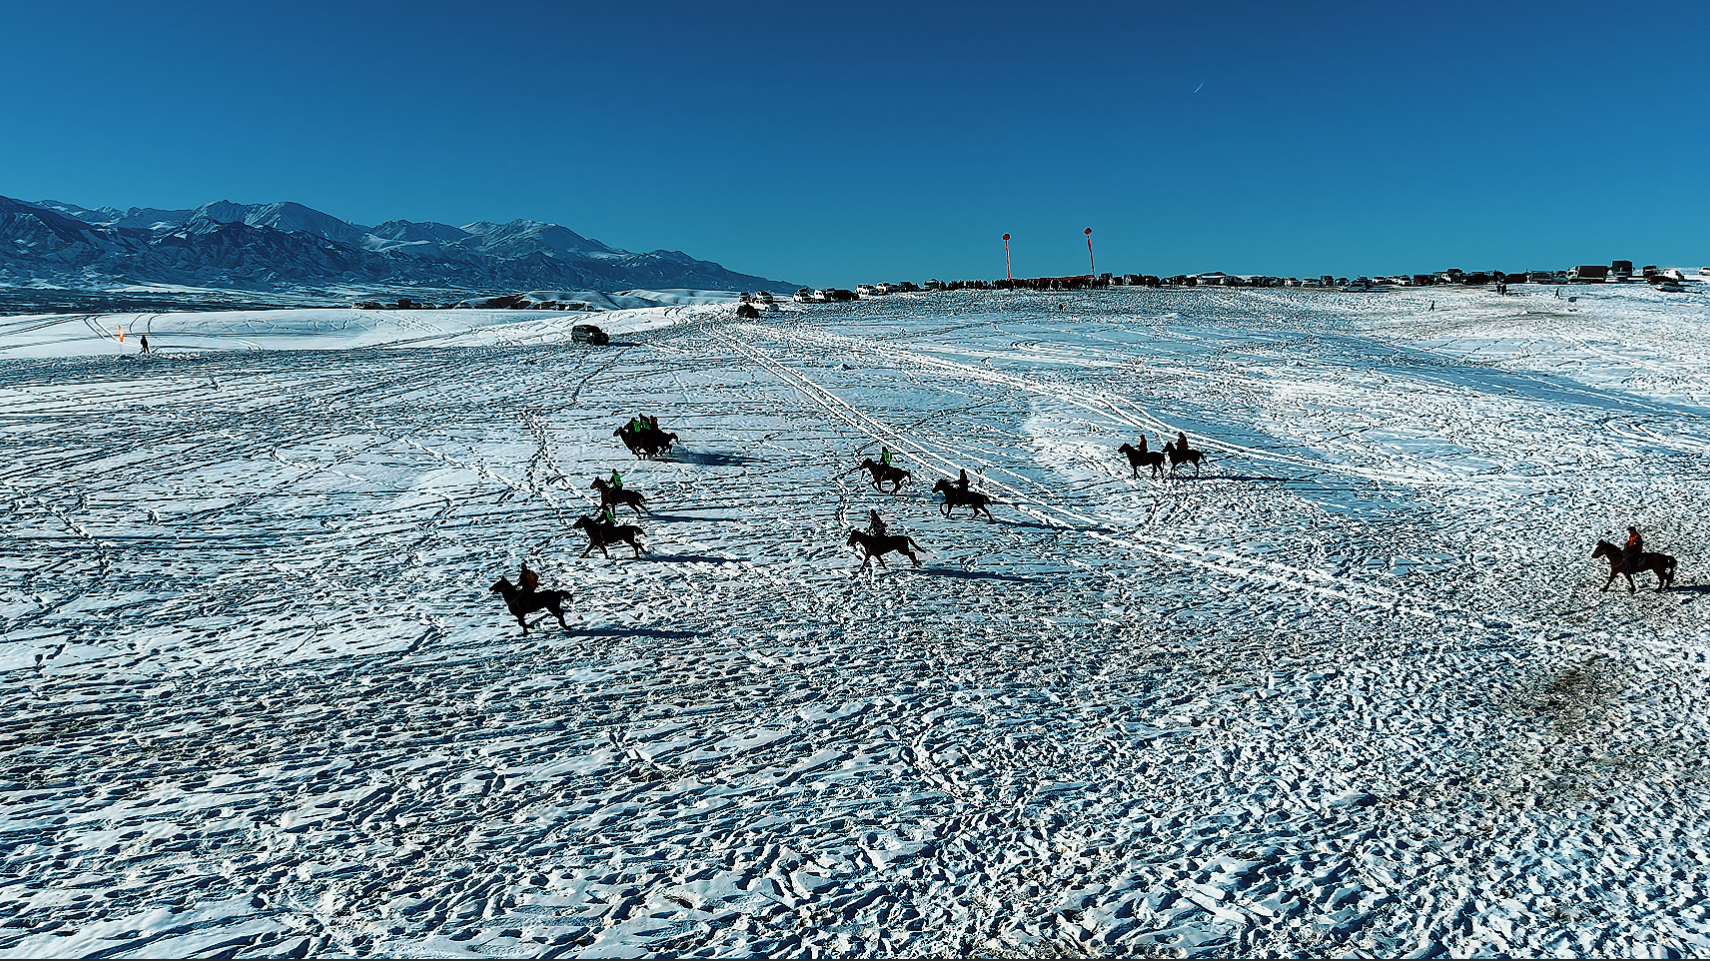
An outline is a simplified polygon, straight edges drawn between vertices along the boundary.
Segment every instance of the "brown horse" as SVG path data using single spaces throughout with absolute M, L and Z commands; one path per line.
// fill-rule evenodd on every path
M 501 578 L 491 586 L 490 591 L 502 596 L 510 612 L 516 617 L 526 637 L 528 630 L 528 625 L 524 615 L 544 609 L 554 615 L 565 630 L 569 629 L 565 619 L 562 604 L 570 597 L 569 592 L 556 590 L 530 590 L 514 585 L 505 578 Z
M 989 520 L 996 521 L 987 506 L 993 501 L 991 497 L 981 492 L 969 490 L 947 479 L 941 479 L 933 486 L 933 492 L 944 494 L 944 501 L 940 506 L 941 513 L 948 518 L 955 506 L 968 505 L 974 517 L 983 512 Z
M 888 483 L 892 485 L 889 493 L 897 493 L 904 482 L 912 480 L 912 475 L 908 470 L 888 464 L 877 462 L 870 458 L 864 458 L 856 469 L 864 469 L 870 473 L 870 483 L 875 490 L 885 492 L 880 483 Z
M 644 496 L 637 491 L 613 486 L 610 482 L 597 476 L 590 487 L 600 492 L 602 508 L 611 507 L 615 509 L 618 505 L 629 506 L 636 514 L 653 513 L 643 505 Z
M 599 518 L 581 517 L 571 526 L 583 530 L 589 539 L 589 545 L 581 556 L 585 557 L 597 546 L 605 557 L 609 558 L 608 545 L 620 542 L 630 544 L 636 558 L 644 551 L 638 539 L 644 533 L 638 526 L 609 524 Z
M 1607 591 L 1618 574 L 1625 576 L 1631 593 L 1636 591 L 1633 573 L 1650 570 L 1658 579 L 1658 592 L 1673 585 L 1677 563 L 1672 555 L 1653 552 L 1642 552 L 1634 571 L 1627 570 L 1622 549 L 1607 541 L 1599 540 L 1591 556 L 1606 559 L 1610 566 L 1610 572 L 1602 591 Z
M 857 529 L 851 529 L 846 542 L 848 546 L 857 547 L 863 551 L 865 556 L 861 569 L 867 569 L 874 558 L 878 559 L 882 567 L 887 567 L 882 554 L 895 551 L 907 557 L 918 567 L 920 562 L 913 552 L 917 550 L 925 550 L 906 535 L 877 535 Z
M 1151 476 L 1156 477 L 1162 476 L 1162 466 L 1166 456 L 1162 451 L 1141 450 L 1128 443 L 1124 443 L 1117 450 L 1126 455 L 1131 466 L 1131 476 L 1137 479 L 1139 466 L 1151 466 Z
M 1205 456 L 1201 451 L 1184 446 L 1178 447 L 1173 441 L 1165 443 L 1164 452 L 1170 462 L 1170 472 L 1173 476 L 1182 462 L 1187 462 L 1193 464 L 1195 476 L 1199 475 L 1200 465 Z

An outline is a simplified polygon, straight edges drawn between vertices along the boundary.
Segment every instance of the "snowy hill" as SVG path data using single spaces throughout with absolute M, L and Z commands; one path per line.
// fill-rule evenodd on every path
M 331 287 L 352 284 L 480 290 L 567 287 L 610 290 L 640 287 L 786 291 L 795 285 L 739 273 L 677 251 L 627 252 L 581 236 L 560 225 L 524 220 L 503 224 L 479 222 L 462 227 L 397 220 L 370 229 L 293 202 L 251 205 L 221 201 L 190 210 L 87 208 L 54 200 L 33 204 L 0 197 L 0 285 L 98 289 L 143 285 L 191 285 L 246 290 Z
M 543 311 L 257 311 L 0 318 L 0 368 L 0 493 L 0 957 L 1703 957 L 1710 953 L 1710 861 L 1703 838 L 1710 779 L 1710 300 L 1697 284 L 1674 296 L 1636 285 L 1490 291 L 1117 290 L 1090 295 L 956 292 L 787 309 L 758 323 L 683 291 L 682 304 L 602 315 L 612 346 L 574 344 L 575 316 Z M 1632 524 L 1680 563 L 1676 589 L 1600 592 L 1609 570 L 1591 548 Z M 575 522 L 598 504 L 589 482 L 616 469 L 653 514 L 631 513 L 647 551 L 591 552 Z M 567 629 L 536 612 L 527 637 L 490 586 L 525 562 L 567 597 Z M 1136 476 L 1116 445 L 1183 432 L 1211 459 L 1198 471 Z M 863 573 L 847 538 L 872 512 L 925 552 Z M 642 412 L 681 436 L 671 457 L 634 460 L 612 430 Z M 965 467 L 994 518 L 945 517 L 931 486 Z M 886 447 L 914 477 L 897 495 L 876 492 L 856 466 Z

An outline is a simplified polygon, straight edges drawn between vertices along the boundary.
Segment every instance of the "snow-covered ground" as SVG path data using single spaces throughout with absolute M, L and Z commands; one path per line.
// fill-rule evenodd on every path
M 700 304 L 599 314 L 323 310 L 0 319 L 0 603 L 1 953 L 7 956 L 845 954 L 1704 954 L 1710 951 L 1710 843 L 1705 840 L 1710 635 L 1703 544 L 1710 541 L 1710 297 L 1629 287 L 1419 291 L 1373 295 L 1251 290 L 908 295 L 735 322 L 728 307 Z M 591 480 L 616 468 L 649 500 L 646 556 L 582 557 Z M 1678 590 L 1600 593 L 1607 569 L 1588 554 L 1631 522 L 1680 563 Z M 569 633 L 540 620 L 525 638 L 488 586 L 524 560 L 572 596 Z M 927 549 L 921 564 L 862 573 L 844 539 L 874 508 Z M 1211 457 L 1200 477 L 1134 478 L 1115 447 L 1145 431 L 1155 449 L 1181 429 Z M 997 500 L 995 522 L 940 516 L 929 485 L 963 467 Z M 611 431 L 641 411 L 682 437 L 672 459 L 634 462 Z M 849 469 L 885 444 L 917 478 L 899 497 L 877 493 Z M 571 344 L 570 325 L 592 319 L 614 334 L 609 348 Z

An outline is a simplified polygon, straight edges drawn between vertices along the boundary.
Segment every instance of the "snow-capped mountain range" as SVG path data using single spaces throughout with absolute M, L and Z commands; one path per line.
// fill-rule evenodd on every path
M 26 202 L 0 196 L 0 284 L 96 289 L 145 284 L 185 284 L 261 291 L 351 284 L 484 290 L 567 286 L 585 289 L 668 288 L 793 290 L 796 285 L 735 272 L 677 251 L 627 252 L 579 235 L 560 225 L 522 220 L 501 224 L 478 222 L 462 226 L 394 220 L 372 227 L 353 224 L 294 202 L 253 205 L 222 201 L 186 210 L 90 208 L 54 201 Z

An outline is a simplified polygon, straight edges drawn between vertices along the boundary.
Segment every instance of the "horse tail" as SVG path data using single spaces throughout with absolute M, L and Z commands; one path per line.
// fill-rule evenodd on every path
M 905 538 L 912 549 L 917 551 L 924 552 L 924 548 L 922 547 L 910 537 L 905 537 Z

